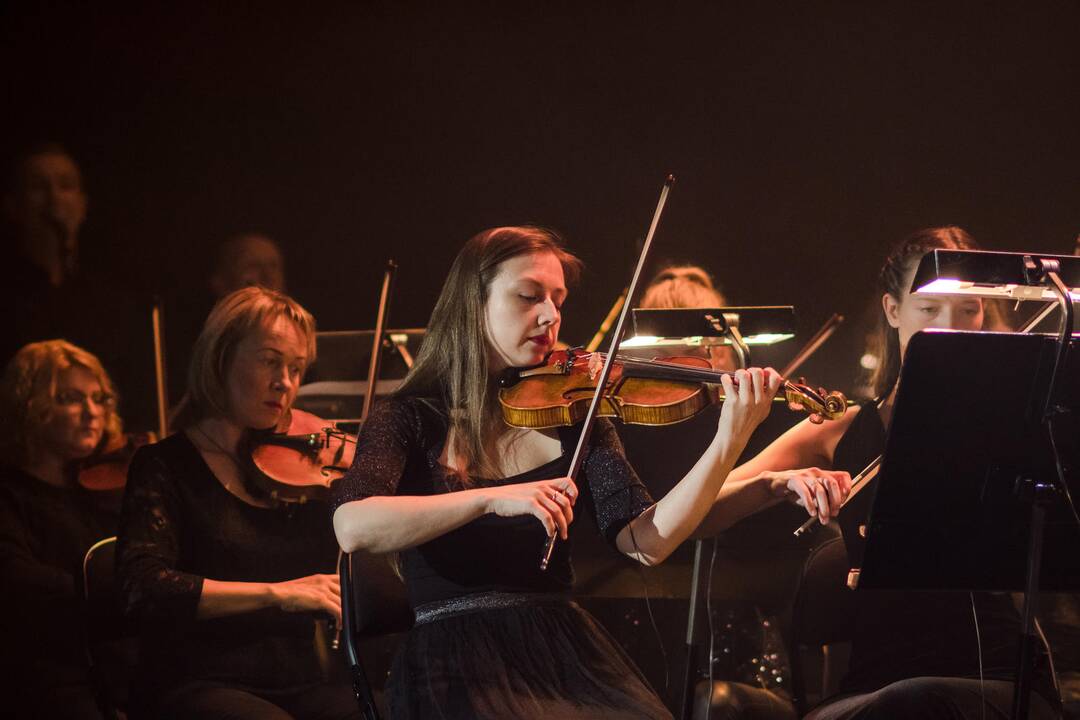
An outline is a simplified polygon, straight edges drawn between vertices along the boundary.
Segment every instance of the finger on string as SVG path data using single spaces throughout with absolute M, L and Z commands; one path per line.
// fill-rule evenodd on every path
M 738 381 L 738 390 L 740 399 L 744 404 L 749 403 L 752 393 L 752 382 L 750 373 L 746 369 L 741 369 L 736 372 L 736 377 Z
M 723 389 L 723 393 L 725 397 L 725 401 L 728 399 L 734 399 L 734 395 L 736 391 L 733 376 L 728 374 L 726 374 L 721 376 L 721 384 Z
M 764 371 L 758 367 L 751 370 L 751 374 L 753 389 L 753 398 L 755 402 L 759 404 L 763 401 L 765 392 L 765 386 Z

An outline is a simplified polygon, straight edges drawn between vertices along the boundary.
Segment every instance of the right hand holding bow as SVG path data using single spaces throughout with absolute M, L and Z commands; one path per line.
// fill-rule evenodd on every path
M 542 523 L 549 537 L 557 532 L 564 541 L 568 536 L 568 528 L 573 519 L 573 507 L 578 497 L 578 490 L 573 480 L 566 477 L 526 483 L 511 484 L 488 488 L 484 488 L 486 511 L 504 517 L 532 515 Z

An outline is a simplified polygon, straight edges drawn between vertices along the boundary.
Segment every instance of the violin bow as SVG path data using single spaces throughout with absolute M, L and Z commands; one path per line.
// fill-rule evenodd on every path
M 160 298 L 155 297 L 151 309 L 151 317 L 153 340 L 156 403 L 158 427 L 158 439 L 164 439 L 168 434 L 168 418 L 169 412 L 167 390 L 166 362 L 164 348 L 163 323 L 163 312 Z
M 844 320 L 844 316 L 834 312 L 825 323 L 781 371 L 781 377 L 788 378 L 811 357 L 824 342 L 829 339 Z
M 601 371 L 596 382 L 596 387 L 588 410 L 583 421 L 582 430 L 570 464 L 568 475 L 570 479 L 575 480 L 582 466 L 584 451 L 588 444 L 606 384 L 610 376 L 619 347 L 626 318 L 634 297 L 638 282 L 645 264 L 652 241 L 666 203 L 669 192 L 674 182 L 674 176 L 669 174 L 662 187 L 657 205 L 638 260 L 633 276 L 626 292 L 625 299 L 614 331 L 611 336 L 610 346 Z M 556 541 L 557 533 L 553 533 L 547 540 L 540 565 L 542 571 L 547 569 Z M 565 493 L 565 486 L 560 492 Z
M 360 421 L 361 425 L 366 421 L 374 400 L 380 362 L 383 336 L 389 311 L 389 305 L 393 281 L 397 268 L 397 264 L 394 260 L 389 259 L 385 270 L 379 303 L 367 379 L 367 389 L 364 400 Z

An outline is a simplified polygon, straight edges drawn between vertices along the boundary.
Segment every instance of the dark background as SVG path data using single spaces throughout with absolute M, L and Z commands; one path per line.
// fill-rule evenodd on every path
M 564 339 L 586 342 L 629 276 L 636 239 L 645 233 L 665 173 L 679 178 L 655 243 L 655 257 L 704 264 L 736 304 L 795 304 L 803 340 L 835 310 L 850 317 L 844 329 L 804 370 L 814 381 L 851 389 L 876 271 L 888 246 L 908 231 L 932 224 L 959 223 L 989 248 L 1070 252 L 1080 225 L 1078 6 L 1074 2 L 888 4 L 851 2 L 756 10 L 725 3 L 593 3 L 590 7 L 481 5 L 430 10 L 390 3 L 189 7 L 12 4 L 2 14 L 6 151 L 39 137 L 66 143 L 82 165 L 91 204 L 83 252 L 111 258 L 143 295 L 164 294 L 173 317 L 204 311 L 209 253 L 231 231 L 259 229 L 284 244 L 290 291 L 314 312 L 323 330 L 372 327 L 384 261 L 393 256 L 401 265 L 392 315 L 394 326 L 423 326 L 454 253 L 468 236 L 488 226 L 531 221 L 559 228 L 589 269 L 565 310 Z

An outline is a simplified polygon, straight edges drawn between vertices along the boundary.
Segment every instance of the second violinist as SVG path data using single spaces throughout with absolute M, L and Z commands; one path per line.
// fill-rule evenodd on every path
M 581 262 L 564 250 L 556 234 L 536 227 L 504 227 L 484 231 L 468 241 L 455 260 L 432 315 L 426 340 L 412 370 L 393 398 L 377 407 L 361 432 L 353 466 L 338 486 L 334 523 L 341 546 L 348 552 L 401 553 L 402 569 L 417 621 L 397 656 L 386 691 L 394 718 L 500 718 L 504 717 L 669 718 L 670 714 L 627 656 L 594 619 L 569 599 L 573 578 L 568 542 L 557 543 L 548 571 L 541 571 L 538 561 L 548 535 L 564 540 L 576 513 L 588 512 L 614 550 L 649 566 L 663 561 L 700 523 L 755 427 L 766 417 L 781 379 L 771 370 L 751 369 L 723 379 L 725 397 L 713 439 L 693 468 L 660 501 L 654 501 L 627 462 L 612 424 L 598 420 L 579 484 L 565 477 L 579 428 L 537 430 L 512 428 L 503 421 L 496 395 L 501 371 L 540 364 L 557 340 L 568 282 L 578 274 Z
M 304 372 L 315 356 L 314 318 L 293 299 L 274 291 L 251 286 L 224 297 L 212 310 L 195 345 L 189 373 L 189 418 L 180 420 L 181 431 L 137 452 L 130 469 L 117 550 L 118 570 L 129 610 L 139 617 L 142 629 L 141 674 L 134 690 L 140 716 L 178 718 L 348 718 L 360 717 L 349 687 L 327 683 L 314 643 L 316 615 L 340 618 L 340 586 L 334 570 L 338 550 L 323 503 L 314 501 L 289 507 L 279 507 L 247 481 L 240 452 L 243 437 L 251 430 L 277 427 L 291 407 Z

